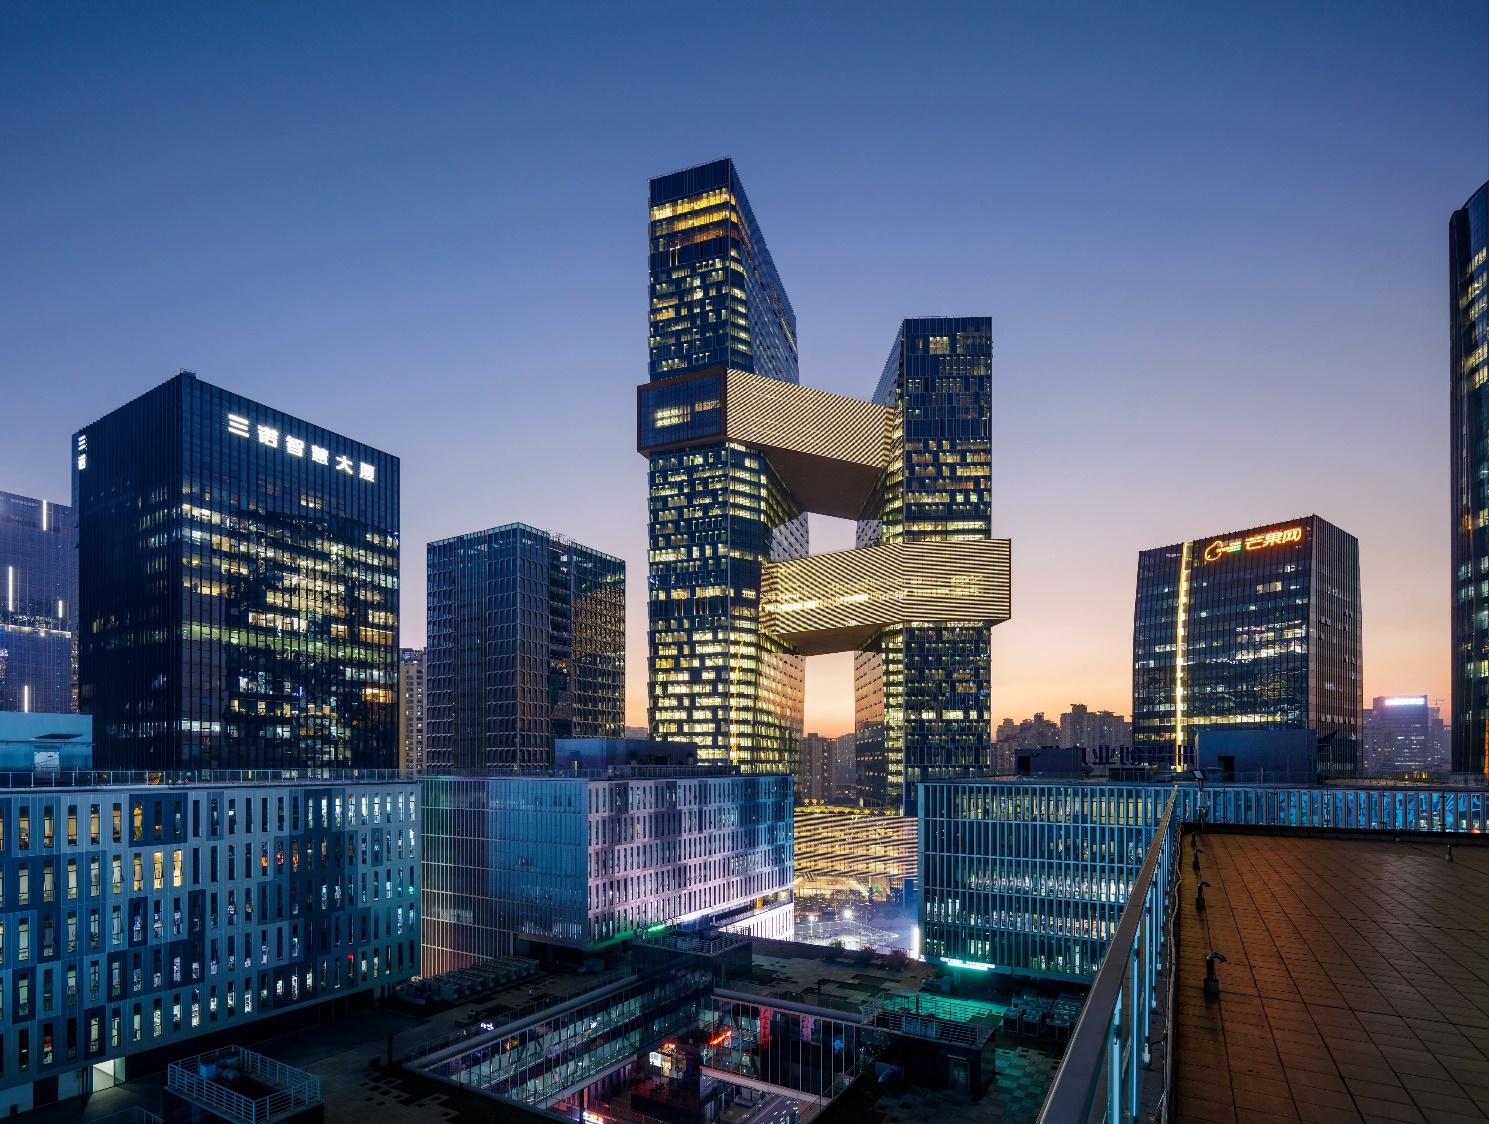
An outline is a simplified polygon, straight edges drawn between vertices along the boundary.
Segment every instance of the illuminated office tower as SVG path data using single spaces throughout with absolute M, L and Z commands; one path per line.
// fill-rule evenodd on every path
M 1196 735 L 1206 729 L 1305 729 L 1319 736 L 1319 771 L 1329 776 L 1353 776 L 1359 767 L 1362 697 L 1358 540 L 1315 515 L 1297 519 L 1144 551 L 1139 554 L 1134 629 L 1132 736 L 1135 755 L 1147 763 L 1180 767 L 1193 764 Z
M 428 544 L 428 631 L 425 655 L 427 715 L 424 771 L 474 770 L 496 767 L 552 767 L 555 738 L 619 738 L 623 732 L 625 567 L 623 560 L 524 524 L 509 524 Z
M 650 537 L 649 641 L 651 726 L 654 737 L 695 741 L 704 760 L 729 761 L 750 770 L 793 772 L 802 728 L 804 668 L 803 658 L 760 630 L 758 605 L 765 562 L 803 556 L 808 550 L 806 517 L 761 452 L 726 439 L 722 418 L 726 372 L 742 372 L 794 384 L 798 379 L 794 314 L 731 160 L 724 159 L 650 181 L 650 384 L 641 390 L 639 447 L 649 455 Z
M 73 497 L 79 527 L 79 708 L 94 717 L 95 761 L 100 768 L 152 769 L 338 767 L 392 768 L 397 762 L 399 462 L 396 457 L 182 373 L 73 435 Z
M 651 186 L 651 380 L 638 390 L 638 449 L 650 459 L 650 710 L 653 736 L 697 742 L 702 760 L 726 760 L 749 771 L 795 772 L 802 725 L 804 656 L 865 649 L 874 657 L 859 668 L 859 730 L 881 718 L 873 789 L 876 802 L 911 805 L 918 777 L 986 768 L 989 746 L 987 683 L 988 626 L 1008 617 L 1008 542 L 988 538 L 988 410 L 991 346 L 986 318 L 906 320 L 874 402 L 797 386 L 794 318 L 730 160 L 655 179 Z M 806 513 L 861 521 L 856 549 L 809 557 Z
M 886 469 L 858 526 L 856 541 L 861 548 L 893 543 L 980 543 L 991 534 L 990 420 L 991 410 L 991 320 L 985 317 L 908 319 L 901 324 L 873 400 L 893 411 Z M 918 782 L 984 773 L 991 767 L 990 627 L 975 616 L 966 621 L 910 621 L 883 629 L 855 658 L 855 722 L 859 785 L 872 806 L 901 806 L 913 813 Z
M 1452 677 L 1452 768 L 1453 772 L 1489 773 L 1489 185 L 1487 181 L 1451 218 L 1449 227 L 1451 436 L 1453 598 L 1451 611 Z
M 0 711 L 67 712 L 76 710 L 75 665 L 75 618 L 77 579 L 75 522 L 71 508 L 46 501 L 0 492 Z

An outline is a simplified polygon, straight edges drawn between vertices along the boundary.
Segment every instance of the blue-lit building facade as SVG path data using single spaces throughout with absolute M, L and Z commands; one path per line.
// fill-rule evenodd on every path
M 886 469 L 856 530 L 858 547 L 898 542 L 983 541 L 991 535 L 991 320 L 985 317 L 910 319 L 902 322 L 872 401 L 893 410 Z M 992 765 L 990 625 L 981 622 L 901 623 L 882 630 L 855 656 L 855 746 L 860 792 L 869 804 L 912 811 L 919 781 L 985 773 Z
M 651 181 L 651 381 L 638 388 L 638 448 L 649 461 L 649 607 L 650 713 L 653 737 L 698 742 L 701 759 L 735 764 L 746 770 L 794 772 L 802 734 L 804 658 L 831 652 L 860 652 L 856 673 L 857 724 L 871 801 L 911 809 L 918 778 L 979 773 L 990 765 L 988 628 L 1009 616 L 1009 543 L 990 538 L 991 329 L 986 317 L 905 320 L 872 401 L 832 394 L 799 384 L 794 317 L 731 161 L 724 160 Z M 811 556 L 807 531 L 808 513 L 858 521 L 855 549 Z
M 1489 773 L 1489 185 L 1488 181 L 1451 217 L 1449 226 L 1452 539 L 1451 672 L 1452 696 L 1452 770 L 1461 773 Z
M 961 969 L 1088 982 L 1099 967 L 1174 784 L 1087 781 L 977 781 L 925 784 L 919 818 L 922 947 L 926 957 Z M 1265 828 L 1482 834 L 1489 826 L 1489 790 L 1398 786 L 1208 785 L 1178 784 L 1175 814 L 1181 823 L 1194 822 L 1203 809 L 1206 824 Z
M 424 654 L 426 711 L 424 771 L 457 771 L 499 767 L 542 768 L 552 766 L 555 738 L 620 738 L 624 728 L 624 654 L 625 564 L 621 559 L 524 524 L 511 524 L 428 544 L 427 647 Z
M 73 492 L 78 524 L 80 709 L 95 718 L 96 758 L 101 767 L 166 769 L 396 766 L 398 741 L 399 461 L 392 455 L 182 373 L 73 435 Z
M 674 925 L 707 923 L 788 940 L 792 931 L 792 781 L 788 775 L 747 774 L 720 768 L 631 767 L 575 774 L 549 773 L 422 777 L 424 973 L 431 975 L 512 953 L 564 956 L 600 953 L 648 931 Z
M 1357 539 L 1315 515 L 1142 551 L 1138 560 L 1133 642 L 1133 739 L 1135 755 L 1153 765 L 1192 766 L 1197 732 L 1206 729 L 1310 729 L 1318 735 L 1318 771 L 1325 776 L 1354 777 L 1360 766 L 1362 706 L 1359 552 Z M 1235 763 L 1238 776 L 1246 772 L 1245 762 Z
M 251 783 L 148 783 L 142 774 L 99 786 L 11 789 L 0 795 L 0 1111 L 25 1108 L 115 1084 L 191 1051 L 187 1039 L 204 1046 L 234 1037 L 246 1023 L 298 1013 L 321 1003 L 361 1001 L 418 972 L 419 846 L 417 789 L 389 774 L 389 779 L 262 780 Z
M 0 491 L 0 710 L 63 713 L 77 710 L 75 642 L 77 586 L 76 526 L 71 507 Z

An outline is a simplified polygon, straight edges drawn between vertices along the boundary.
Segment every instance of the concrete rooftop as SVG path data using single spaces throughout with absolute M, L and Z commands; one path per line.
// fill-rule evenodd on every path
M 1200 878 L 1208 882 L 1206 912 L 1197 913 L 1191 837 L 1182 839 L 1176 1039 L 1176 1118 L 1181 1121 L 1436 1122 L 1489 1120 L 1489 845 L 1459 842 L 1449 863 L 1445 843 L 1312 835 L 1205 833 L 1200 837 Z M 1213 947 L 1229 959 L 1218 966 L 1222 996 L 1208 1002 L 1203 993 L 1206 954 Z

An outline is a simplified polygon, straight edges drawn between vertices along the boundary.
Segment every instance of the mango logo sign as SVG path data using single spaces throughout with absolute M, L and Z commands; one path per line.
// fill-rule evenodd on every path
M 1209 544 L 1203 554 L 1204 562 L 1209 563 L 1217 561 L 1226 555 L 1268 548 L 1301 541 L 1303 536 L 1303 528 L 1299 526 L 1283 530 L 1263 532 L 1229 540 L 1218 539 Z

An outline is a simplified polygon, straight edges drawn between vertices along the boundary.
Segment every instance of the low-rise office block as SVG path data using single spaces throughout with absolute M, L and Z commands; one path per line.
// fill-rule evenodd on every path
M 519 951 L 529 954 L 591 953 L 663 926 L 704 921 L 765 936 L 789 937 L 791 930 L 792 836 L 792 778 L 782 775 L 738 773 L 725 767 L 619 766 L 588 772 L 425 777 L 421 779 L 424 831 L 425 974 L 435 974 Z
M 167 774 L 91 774 L 105 783 L 74 787 L 40 787 L 0 791 L 0 864 L 3 868 L 3 904 L 0 909 L 0 1112 L 26 1108 L 112 1085 L 135 1072 L 159 1068 L 188 1040 L 236 1032 L 246 1023 L 389 987 L 418 971 L 419 808 L 414 784 L 364 773 L 343 778 L 177 781 Z

